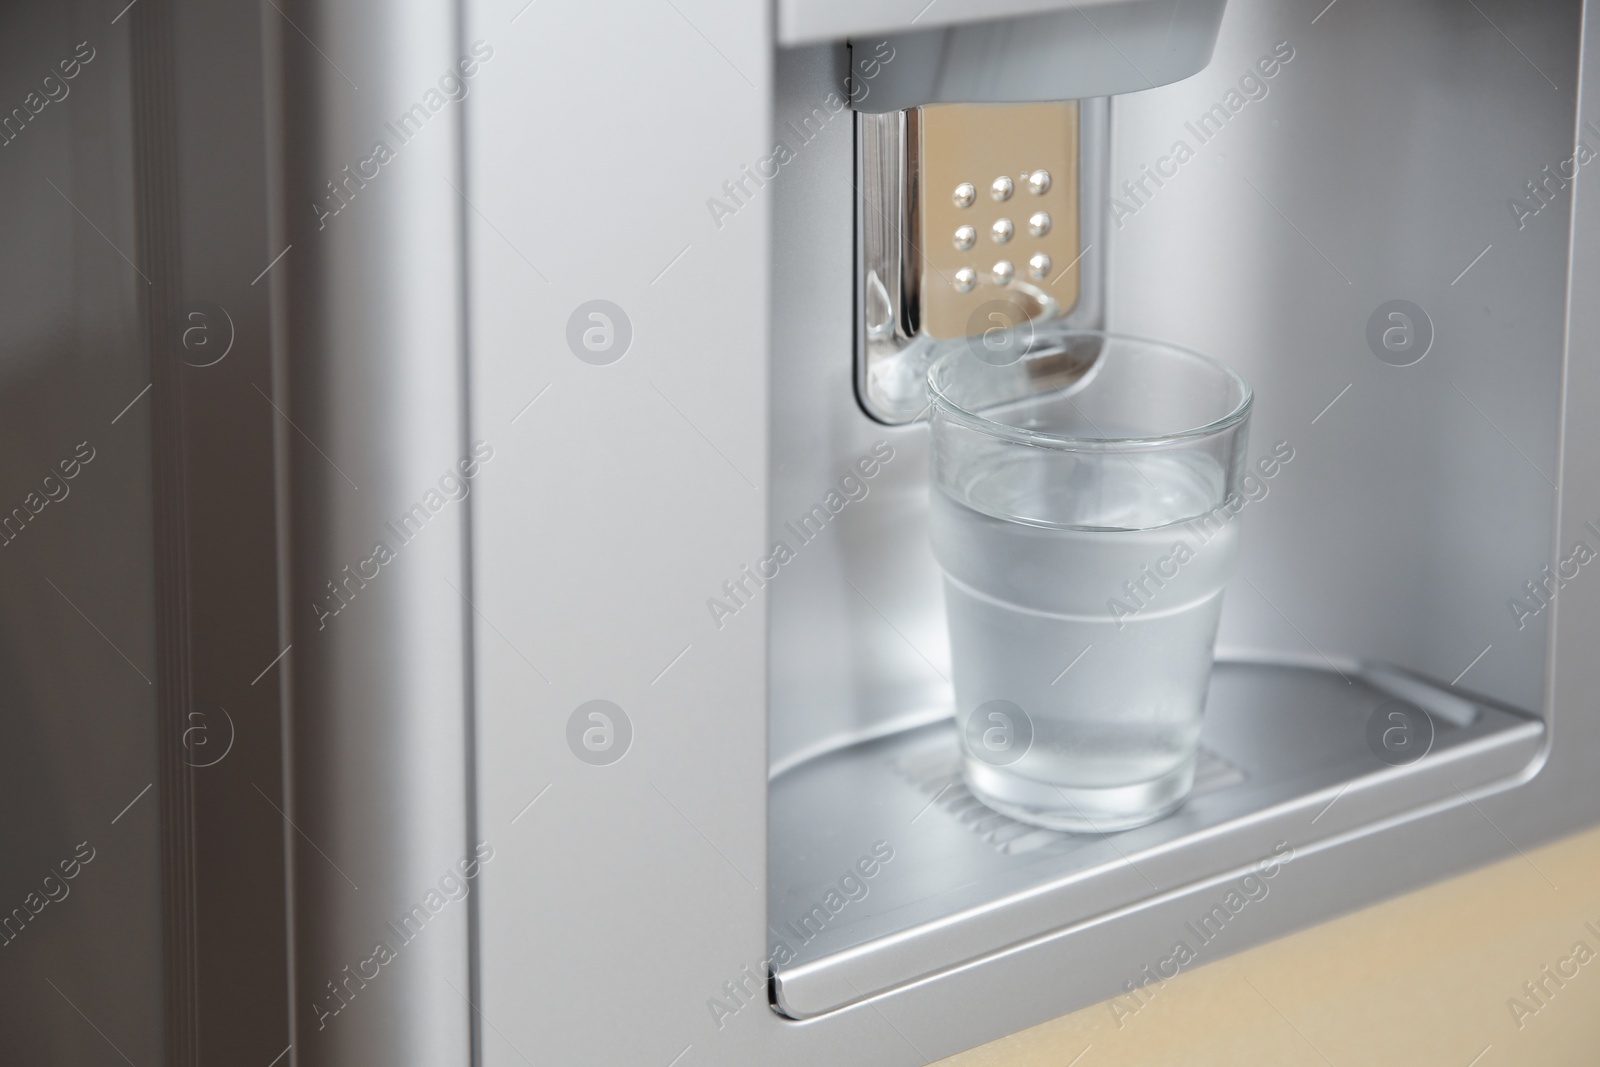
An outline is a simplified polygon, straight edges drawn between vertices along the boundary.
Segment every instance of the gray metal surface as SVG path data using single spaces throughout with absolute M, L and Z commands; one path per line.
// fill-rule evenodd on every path
M 933 5 L 923 0 L 884 0 L 870 4 L 845 0 L 780 0 L 777 6 L 776 39 L 781 46 L 790 47 L 862 36 L 1007 20 L 1047 17 L 1070 10 L 1079 28 L 1088 30 L 1095 25 L 1125 31 L 1117 37 L 1117 45 L 1148 69 L 1157 69 L 1161 56 L 1182 55 L 1186 44 L 1164 33 L 1159 52 L 1141 52 L 1140 41 L 1124 32 L 1147 22 L 1164 28 L 1176 22 L 1180 31 L 1209 25 L 1209 37 L 1215 38 L 1215 15 L 1222 3 L 1186 4 L 1179 0 L 1090 0 L 1076 4 L 1058 0 L 949 0 Z M 1087 49 L 1079 58 L 1100 66 L 1111 66 L 1115 61 Z M 1120 75 L 1132 64 L 1115 63 Z
M 280 418 L 266 398 L 272 375 L 267 286 L 251 284 L 270 255 L 268 244 L 261 25 L 258 11 L 197 0 L 147 0 L 124 14 L 134 58 L 133 102 L 138 171 L 139 263 L 148 277 L 145 322 L 152 385 L 145 399 L 154 426 L 158 639 L 154 678 L 161 707 L 160 738 L 164 773 L 151 793 L 164 816 L 164 959 L 168 1065 L 182 1067 L 221 1061 L 270 1061 L 289 1045 L 281 721 L 278 676 L 267 669 L 282 648 L 278 641 L 273 422 Z
M 445 96 L 441 82 L 468 53 L 450 4 L 328 4 L 307 0 L 262 11 L 268 33 L 275 214 L 271 258 L 260 263 L 273 294 L 281 495 L 287 550 L 281 596 L 287 708 L 287 848 L 290 858 L 294 1063 L 298 1064 L 466 1065 L 471 1059 L 469 916 L 477 895 L 442 897 L 441 879 L 471 852 L 465 627 L 470 608 L 464 553 L 470 497 L 453 499 L 470 446 L 464 423 L 461 197 L 460 103 Z M 394 927 L 418 905 L 428 910 L 406 937 Z M 395 958 L 377 958 L 381 941 Z
M 1196 155 L 1130 214 L 1109 221 L 1109 328 L 1185 343 L 1235 365 L 1255 387 L 1255 453 L 1286 441 L 1297 456 L 1243 509 L 1243 564 L 1226 597 L 1218 648 L 1231 657 L 1389 660 L 1443 680 L 1457 678 L 1514 707 L 1542 708 L 1545 610 L 1519 624 L 1507 607 L 1550 557 L 1566 237 L 1560 200 L 1519 231 L 1504 202 L 1529 159 L 1566 158 L 1572 119 L 1532 67 L 1503 69 L 1526 99 L 1526 111 L 1506 109 L 1467 45 L 1486 50 L 1498 36 L 1454 15 L 1390 23 L 1357 16 L 1335 26 L 1261 82 L 1268 90 L 1204 145 L 1184 127 L 1292 34 L 1281 9 L 1261 4 L 1232 12 L 1215 63 L 1190 82 L 1115 100 L 1112 189 L 1131 204 L 1123 185 L 1185 137 Z M 794 162 L 809 181 L 779 188 L 780 302 L 776 308 L 773 530 L 807 510 L 880 437 L 897 450 L 863 500 L 850 505 L 820 537 L 771 586 L 773 764 L 949 708 L 939 575 L 926 545 L 923 430 L 875 426 L 840 386 L 833 318 L 847 311 L 844 295 L 814 290 L 835 250 L 809 250 L 843 224 L 827 149 Z M 1434 309 L 1435 350 L 1414 367 L 1391 367 L 1372 355 L 1365 337 L 1369 317 L 1396 293 Z M 1360 90 L 1410 101 L 1391 121 L 1379 109 L 1331 110 L 1364 49 L 1399 28 L 1408 47 L 1440 57 L 1427 63 L 1374 64 Z M 1365 153 L 1363 143 L 1391 144 L 1415 114 L 1428 114 L 1433 137 L 1460 139 L 1446 150 Z M 1442 249 L 1463 244 L 1461 216 L 1479 221 L 1484 240 L 1448 263 Z M 1508 153 L 1479 160 L 1477 149 L 1489 123 Z M 1317 251 L 1349 250 L 1348 283 Z M 1425 211 L 1407 194 L 1377 195 L 1392 188 L 1430 190 Z M 797 75 L 784 83 L 798 99 L 816 89 Z M 1461 198 L 1456 212 L 1436 206 L 1447 193 Z M 1489 244 L 1498 246 L 1461 277 L 1462 270 Z
M 497 446 L 473 495 L 481 827 L 499 851 L 482 875 L 483 1063 L 667 1064 L 693 1045 L 678 1064 L 772 1062 L 765 1002 L 717 1032 L 705 999 L 763 954 L 766 766 L 765 617 L 758 605 L 715 626 L 706 601 L 766 552 L 769 219 L 775 189 L 795 184 L 792 171 L 731 201 L 725 189 L 772 152 L 770 11 L 766 5 L 678 0 L 611 5 L 533 4 L 469 3 L 466 35 L 496 47 L 473 89 L 467 135 L 472 337 L 473 433 Z M 569 741 L 568 720 L 593 699 L 614 702 L 633 727 L 620 759 L 602 766 L 584 761 Z M 849 159 L 850 113 L 834 114 L 793 165 L 838 143 Z M 813 281 L 850 297 L 848 240 L 834 272 Z M 584 306 L 599 299 L 614 303 L 610 343 Z M 858 1050 L 881 1061 L 890 1045 L 875 1038 Z M 852 193 L 847 168 L 836 181 L 845 203 Z M 837 323 L 848 353 L 849 315 Z
M 1299 839 L 1311 821 L 1322 838 L 1344 834 L 1514 775 L 1539 754 L 1545 729 L 1541 721 L 1419 683 L 1410 699 L 1424 707 L 1459 701 L 1472 717 L 1460 725 L 1434 714 L 1436 732 L 1427 755 L 1399 766 L 1373 752 L 1368 719 L 1395 703 L 1389 676 L 1346 670 L 1223 662 L 1213 673 L 1196 787 L 1180 812 L 1149 826 L 1113 835 L 1077 835 L 1038 830 L 988 811 L 961 787 L 956 729 L 946 722 L 840 750 L 787 771 L 773 782 L 770 817 L 770 933 L 790 951 L 774 970 L 778 1009 L 797 1018 L 816 1015 L 1189 885 L 1216 880 L 1272 855 L 1275 844 Z M 840 889 L 841 875 L 880 841 L 896 855 L 859 895 Z M 1104 974 L 1104 997 L 1116 995 L 1126 975 Z
M 1074 3 L 1063 10 L 1005 18 L 1006 11 L 986 10 L 982 21 L 927 29 L 920 17 L 889 29 L 851 31 L 853 39 L 886 37 L 898 61 L 885 69 L 874 93 L 858 105 L 864 111 L 877 112 L 937 103 L 986 103 L 1090 98 L 1145 90 L 1187 78 L 1203 68 L 1211 56 L 1226 0 L 1118 0 L 1093 6 L 1093 14 Z
M 270 1062 L 289 1046 L 279 690 L 266 668 L 277 656 L 272 410 L 267 285 L 251 286 L 267 259 L 261 12 L 250 6 L 146 0 L 122 11 L 85 3 L 9 5 L 4 13 L 0 185 L 14 221 L 4 233 L 4 475 L 15 488 L 0 545 L 3 766 L 9 834 L 0 844 L 0 913 L 10 924 L 0 937 L 0 1061 L 92 1063 L 110 1055 L 141 1063 Z M 92 856 L 63 878 L 64 862 Z
M 234 685 L 239 665 L 284 653 L 248 698 L 252 720 L 211 806 L 196 805 L 197 840 L 259 834 L 281 803 L 292 1046 L 281 1063 L 920 1064 L 1102 999 L 1169 955 L 1280 843 L 1269 891 L 1200 941 L 1201 963 L 1593 824 L 1600 818 L 1600 587 L 1585 566 L 1550 603 L 1529 599 L 1542 570 L 1600 525 L 1600 195 L 1587 168 L 1558 177 L 1578 135 L 1600 146 L 1600 30 L 1572 4 L 1389 5 L 1345 0 L 1319 13 L 1272 0 L 1238 0 L 1209 65 L 1192 79 L 1117 99 L 1107 208 L 1107 327 L 1189 343 L 1239 366 L 1256 390 L 1258 442 L 1289 441 L 1297 455 L 1244 512 L 1244 563 L 1223 617 L 1223 655 L 1292 664 L 1284 695 L 1225 699 L 1235 667 L 1220 671 L 1202 788 L 1168 821 L 1109 841 L 1039 835 L 973 809 L 948 779 L 950 702 L 937 572 L 924 538 L 926 440 L 921 429 L 875 423 L 854 398 L 854 117 L 825 98 L 848 95 L 849 54 L 839 41 L 1062 9 L 1054 0 L 453 6 L 295 1 L 244 9 L 261 18 L 265 93 L 250 83 L 248 18 L 206 12 L 173 23 L 176 235 L 137 199 L 129 21 L 145 15 L 36 4 L 3 15 L 7 108 L 33 88 L 27 58 L 88 39 L 98 50 L 0 156 L 6 221 L 3 461 L 21 504 L 43 470 L 87 440 L 97 458 L 1 552 L 8 909 L 24 905 L 43 868 L 95 847 L 64 901 L 52 902 L 2 951 L 0 1050 L 16 1061 L 143 1063 L 231 1046 L 168 1046 L 162 999 L 206 1018 L 247 1017 L 249 987 L 272 979 L 267 920 L 240 940 L 264 968 L 229 975 L 226 923 L 248 921 L 248 870 L 214 866 L 232 911 L 204 911 L 200 942 L 172 941 L 181 893 L 164 898 L 157 812 L 188 816 L 156 782 L 163 739 L 149 675 L 159 651 L 151 396 L 139 401 L 161 338 L 140 272 L 159 239 L 177 239 L 182 296 L 239 293 L 241 356 L 210 379 L 184 374 L 198 598 L 190 681 Z M 1378 771 L 1351 737 L 1358 701 L 1326 668 L 1383 660 L 1441 680 L 1490 708 L 1418 765 Z M 282 629 L 262 658 L 260 502 L 226 493 L 259 484 L 261 421 L 273 410 Z M 763 969 L 775 953 L 772 929 L 813 912 L 866 855 L 877 859 L 869 890 L 777 967 L 781 1002 L 799 1021 L 772 1010 Z M 785 527 L 875 456 L 868 487 L 763 584 L 750 574 Z M 1389 300 L 1419 304 L 1432 332 L 1423 360 L 1396 367 L 1368 340 L 1369 321 Z M 237 771 L 270 770 L 268 687 L 281 684 L 287 725 L 281 798 L 266 780 L 244 793 Z M 264 106 L 270 227 L 233 205 L 259 195 L 254 120 L 228 122 L 229 110 Z M 283 1032 L 278 997 L 265 997 L 244 1050 Z M 792 145 L 778 176 L 748 176 L 780 139 Z M 1365 670 L 1360 681 L 1399 696 L 1405 678 Z M 162 663 L 167 686 L 185 682 L 177 646 Z M 443 83 L 478 40 L 476 73 Z
M 1519 624 L 1507 606 L 1551 559 L 1570 188 L 1548 193 L 1554 202 L 1520 228 L 1508 201 L 1529 195 L 1524 184 L 1573 154 L 1577 5 L 1555 3 L 1487 11 L 1531 58 L 1522 58 L 1479 12 L 1433 7 L 1333 9 L 1313 27 L 1280 5 L 1231 8 L 1225 38 L 1208 70 L 1181 85 L 1118 99 L 1114 116 L 1117 141 L 1107 328 L 1180 342 L 1228 361 L 1253 385 L 1252 455 L 1287 441 L 1297 456 L 1243 512 L 1242 571 L 1228 590 L 1217 646 L 1225 655 L 1330 655 L 1387 660 L 1448 681 L 1472 665 L 1462 682 L 1519 708 L 1544 706 L 1548 610 Z M 1391 366 L 1373 355 L 1367 327 L 1383 304 L 1410 300 L 1432 318 L 1432 350 L 1412 366 Z M 1190 128 L 1282 42 L 1295 55 L 1204 144 Z M 1125 186 L 1168 154 L 1179 139 L 1195 151 L 1174 177 L 1134 198 Z
M 1123 900 L 1078 921 L 1062 906 L 1013 940 L 943 956 L 973 960 L 865 999 L 798 1023 L 772 1013 L 757 973 L 769 957 L 767 776 L 832 747 L 938 720 L 949 708 L 937 577 L 922 537 L 924 443 L 919 431 L 872 424 L 852 397 L 851 138 L 837 115 L 769 182 L 726 202 L 727 189 L 848 74 L 842 48 L 778 53 L 759 9 L 639 6 L 627 16 L 537 5 L 522 13 L 469 4 L 469 35 L 504 34 L 509 62 L 487 70 L 470 113 L 475 430 L 510 442 L 476 490 L 475 600 L 497 632 L 479 645 L 480 817 L 509 844 L 482 877 L 484 1063 L 505 1066 L 533 1058 L 690 1064 L 922 1063 L 1094 1002 L 1153 962 L 1249 868 L 1223 872 L 1177 845 L 1149 870 L 1159 896 L 1130 868 Z M 1386 660 L 1539 713 L 1561 742 L 1526 763 L 1527 746 L 1506 745 L 1502 778 L 1444 792 L 1422 769 L 1382 779 L 1428 787 L 1367 810 L 1354 786 L 1324 816 L 1303 804 L 1284 835 L 1295 854 L 1202 962 L 1507 854 L 1596 822 L 1600 724 L 1585 714 L 1600 677 L 1590 652 L 1600 631 L 1600 588 L 1581 578 L 1520 631 L 1505 603 L 1600 510 L 1598 433 L 1600 321 L 1583 305 L 1568 312 L 1566 192 L 1519 230 L 1505 200 L 1571 151 L 1578 11 L 1568 4 L 1488 10 L 1517 48 L 1472 8 L 1342 3 L 1321 16 L 1282 4 L 1232 5 L 1210 67 L 1193 79 L 1117 101 L 1114 190 L 1189 138 L 1194 156 L 1113 225 L 1108 327 L 1186 342 L 1237 364 L 1257 388 L 1259 441 L 1293 443 L 1298 457 L 1245 512 L 1245 567 L 1226 599 L 1223 651 L 1281 660 Z M 769 552 L 772 532 L 819 500 L 880 439 L 895 450 L 869 487 L 767 584 L 715 618 L 706 603 Z M 1391 298 L 1421 303 L 1438 332 L 1430 355 L 1412 368 L 1385 365 L 1367 347 L 1367 320 Z M 616 362 L 598 366 L 567 345 L 568 318 L 593 299 L 612 300 L 632 322 L 632 345 Z M 596 697 L 624 708 L 634 729 L 624 758 L 599 767 L 568 746 L 569 717 Z M 1203 144 L 1185 130 L 1285 40 L 1295 54 Z M 1576 182 L 1574 291 L 1600 285 L 1592 250 L 1600 215 L 1586 172 Z M 1260 859 L 1248 838 L 1212 830 L 1203 844 L 1246 865 Z M 597 55 L 629 79 L 590 77 Z M 834 986 L 814 1006 L 846 1000 Z
M 0 155 L 0 357 L 0 798 L 0 1060 L 9 1063 L 95 1063 L 112 1054 L 94 1026 L 110 1033 L 137 1063 L 159 1063 L 164 1056 L 161 810 L 155 793 L 161 743 L 155 695 L 156 627 L 150 397 L 122 413 L 152 380 L 142 316 L 147 284 L 139 271 L 129 42 L 96 4 L 6 4 L 0 11 L 0 91 L 6 125 Z M 54 71 L 48 101 L 40 80 Z M 75 76 L 59 77 L 63 60 Z

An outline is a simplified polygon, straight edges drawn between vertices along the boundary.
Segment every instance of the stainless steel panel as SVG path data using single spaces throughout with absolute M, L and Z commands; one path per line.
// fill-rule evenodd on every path
M 268 245 L 261 25 L 257 11 L 188 0 L 145 0 L 121 15 L 133 45 L 141 268 L 150 277 L 144 318 L 152 373 L 147 403 L 154 426 L 158 633 L 156 675 L 164 769 L 156 788 L 164 820 L 166 1062 L 176 1067 L 220 1061 L 270 1061 L 289 1045 L 286 894 L 283 848 L 282 726 L 278 675 L 267 670 L 278 654 L 273 424 L 279 417 L 261 390 L 272 388 L 267 286 L 251 284 L 270 255 Z
M 0 1060 L 10 1063 L 95 1063 L 113 1055 L 97 1027 L 141 1064 L 164 1058 L 162 800 L 156 793 L 162 743 L 156 700 L 156 571 L 150 397 L 126 410 L 152 380 L 142 312 L 148 287 L 139 239 L 130 44 L 97 4 L 6 4 L 0 11 L 0 221 L 0 727 L 0 986 Z
M 884 71 L 875 93 L 857 104 L 868 112 L 910 108 L 932 103 L 989 103 L 1078 99 L 1141 91 L 1187 78 L 1206 65 L 1216 39 L 1226 1 L 1117 0 L 1090 6 L 1070 5 L 1064 10 L 1006 18 L 1007 11 L 990 10 L 982 16 L 987 21 L 927 29 L 919 15 L 906 24 L 851 33 L 854 40 L 884 34 L 900 61 Z
M 1182 55 L 1191 42 L 1182 40 L 1182 31 L 1198 29 L 1207 49 L 1216 32 L 1216 18 L 1222 3 L 1187 4 L 1174 0 L 1091 0 L 1085 3 L 1069 3 L 1062 0 L 946 0 L 935 5 L 922 0 L 780 0 L 777 6 L 777 43 L 790 47 L 849 38 L 1002 20 L 1037 18 L 1070 12 L 1079 28 L 1089 32 L 1096 25 L 1116 33 L 1147 23 L 1164 29 L 1177 23 L 1179 34 L 1163 33 L 1159 49 L 1170 56 Z M 1134 62 L 1142 62 L 1147 70 L 1157 69 L 1159 58 L 1140 51 L 1137 40 L 1119 35 L 1118 46 L 1134 53 Z M 1175 77 L 1185 76 L 1205 61 L 1203 51 L 1194 65 Z M 1119 90 L 1108 87 L 1081 93 L 1094 96 Z M 1102 58 L 1086 52 L 1083 57 L 1099 63 Z M 898 108 L 929 101 L 913 101 Z
M 277 651 L 272 409 L 258 387 L 271 387 L 266 286 L 251 287 L 267 256 L 261 24 L 255 8 L 147 0 L 123 11 L 86 4 L 21 3 L 5 10 L 0 182 L 20 223 L 5 235 L 5 463 L 17 492 L 0 517 L 0 573 L 7 584 L 0 650 L 7 665 L 4 752 L 12 837 L 4 841 L 3 974 L 0 1058 L 8 1062 L 95 1062 L 104 1057 L 182 1065 L 218 1061 L 269 1062 L 288 1046 L 280 717 L 276 679 L 261 681 Z
M 1551 3 L 1462 10 L 1436 5 L 1334 7 L 1314 25 L 1281 5 L 1241 5 L 1230 17 L 1212 65 L 1189 82 L 1116 101 L 1108 325 L 1113 329 L 1185 343 L 1229 361 L 1256 389 L 1251 438 L 1262 448 L 1287 440 L 1297 457 L 1244 513 L 1242 570 L 1227 593 L 1218 646 L 1226 654 L 1382 658 L 1449 681 L 1471 665 L 1462 682 L 1517 707 L 1543 707 L 1547 611 L 1520 627 L 1507 605 L 1551 558 L 1569 193 L 1552 186 L 1551 204 L 1520 229 L 1507 201 L 1529 195 L 1523 184 L 1573 154 L 1577 5 Z M 1391 366 L 1375 356 L 1366 335 L 1371 317 L 1390 300 L 1410 300 L 1432 318 L 1432 350 L 1412 366 Z M 1195 132 L 1202 117 L 1274 50 L 1294 53 L 1215 133 Z M 1128 188 L 1181 141 L 1194 152 L 1163 185 Z
M 482 875 L 483 1060 L 488 1066 L 549 1062 L 620 1064 L 763 1063 L 774 1017 L 763 1002 L 717 1032 L 705 999 L 763 955 L 766 751 L 764 610 L 747 607 L 717 627 L 706 602 L 766 553 L 769 226 L 775 190 L 796 184 L 789 167 L 764 187 L 742 176 L 773 152 L 769 7 L 763 4 L 641 1 L 603 5 L 470 3 L 467 34 L 497 48 L 473 89 L 467 134 L 473 386 L 473 432 L 497 447 L 474 492 L 474 599 L 482 614 L 477 653 L 481 831 L 499 850 Z M 631 741 L 616 763 L 588 764 L 568 745 L 568 720 L 593 699 L 613 701 L 632 722 Z M 850 113 L 842 110 L 796 160 L 843 146 L 838 194 L 849 204 Z M 613 325 L 629 322 L 632 336 L 581 340 L 594 300 L 611 301 Z M 812 281 L 850 297 L 849 240 L 834 272 Z M 882 1058 L 888 1042 L 872 1040 L 859 1051 Z M 746 192 L 733 201 L 724 187 L 744 179 Z M 848 353 L 848 313 L 836 325 Z M 849 359 L 837 368 L 848 390 Z
M 857 405 L 853 361 L 855 259 L 850 241 L 854 218 L 852 129 L 827 129 L 789 164 L 775 192 L 774 243 L 786 252 L 774 257 L 774 302 L 771 421 L 774 458 L 768 513 L 769 535 L 789 541 L 797 555 L 765 589 L 770 621 L 770 752 L 775 769 L 856 738 L 944 717 L 951 705 L 947 646 L 942 623 L 942 594 L 925 534 L 927 447 L 924 429 L 877 425 Z M 845 50 L 825 47 L 779 53 L 776 116 L 808 113 L 811 102 L 850 73 Z M 808 513 L 882 441 L 893 452 L 864 483 L 866 495 L 848 504 L 822 533 L 801 546 L 785 527 Z
M 271 256 L 259 265 L 274 295 L 275 402 L 287 553 L 281 605 L 289 719 L 286 845 L 291 859 L 295 1063 L 468 1064 L 472 1057 L 468 920 L 477 896 L 444 898 L 440 880 L 472 851 L 466 661 L 470 589 L 465 558 L 470 496 L 460 500 L 461 460 L 471 458 L 466 423 L 462 311 L 461 102 L 448 86 L 465 83 L 457 63 L 471 57 L 451 4 L 331 4 L 307 0 L 262 8 L 269 38 L 275 210 Z M 417 906 L 427 910 L 407 937 L 393 928 Z M 396 958 L 374 953 L 381 941 Z
M 515 42 L 516 62 L 488 69 L 471 111 L 474 419 L 513 442 L 476 489 L 476 603 L 499 632 L 478 646 L 483 819 L 513 842 L 483 875 L 484 1062 L 505 1065 L 542 1055 L 603 1061 L 747 1064 L 924 1062 L 1092 1002 L 1170 952 L 1175 937 L 1245 873 L 1172 861 L 1121 906 L 1061 925 L 801 1023 L 771 1013 L 757 975 L 765 962 L 765 776 L 834 747 L 936 720 L 947 710 L 937 583 L 918 530 L 924 505 L 920 432 L 871 424 L 850 391 L 851 151 L 831 128 L 808 140 L 778 178 L 712 209 L 797 110 L 807 112 L 848 73 L 840 49 L 781 52 L 771 68 L 764 12 L 695 4 L 598 12 L 536 5 L 521 12 L 473 4 L 468 24 Z M 1248 2 L 1229 14 L 1208 73 L 1126 102 L 1150 119 L 1112 170 L 1115 187 L 1172 148 L 1159 116 L 1197 119 L 1281 40 L 1296 56 L 1126 222 L 1113 256 L 1112 326 L 1169 336 L 1221 354 L 1255 375 L 1270 426 L 1303 454 L 1247 513 L 1247 576 L 1292 622 L 1229 590 L 1231 647 L 1277 659 L 1389 659 L 1484 694 L 1543 714 L 1563 743 L 1529 761 L 1526 735 L 1452 798 L 1432 789 L 1363 815 L 1353 788 L 1323 817 L 1303 806 L 1269 899 L 1250 906 L 1200 958 L 1208 960 L 1502 855 L 1595 822 L 1600 792 L 1586 769 L 1600 750 L 1600 725 L 1581 712 L 1600 680 L 1587 650 L 1600 632 L 1600 591 L 1574 581 L 1551 610 L 1556 655 L 1529 626 L 1530 651 L 1454 647 L 1477 632 L 1581 525 L 1550 526 L 1552 504 L 1579 518 L 1600 514 L 1600 479 L 1569 476 L 1600 444 L 1583 414 L 1600 402 L 1600 380 L 1590 373 L 1600 322 L 1574 308 L 1566 394 L 1558 394 L 1567 246 L 1558 204 L 1500 245 L 1498 231 L 1456 256 L 1472 219 L 1506 211 L 1503 179 L 1571 152 L 1576 10 L 1564 5 L 1485 10 L 1518 47 L 1467 6 L 1390 7 L 1344 0 L 1325 14 Z M 714 619 L 706 603 L 768 551 L 769 531 L 807 508 L 881 438 L 895 451 L 871 485 L 769 582 Z M 1413 368 L 1381 365 L 1364 341 L 1370 314 L 1387 299 L 1413 299 L 1433 313 L 1440 344 Z M 584 763 L 566 743 L 567 720 L 596 697 L 622 705 L 635 727 L 627 755 L 606 767 Z M 635 330 L 623 359 L 596 367 L 566 345 L 568 318 L 596 297 L 623 306 Z M 1561 487 L 1559 499 L 1490 428 L 1469 428 L 1423 388 L 1440 365 L 1486 374 L 1456 382 Z M 1600 273 L 1584 242 L 1600 211 L 1579 175 L 1575 291 L 1592 290 Z M 1312 243 L 1334 261 L 1356 249 L 1386 272 L 1372 291 L 1346 292 Z M 1376 407 L 1326 445 L 1314 436 L 1362 394 Z M 1291 197 L 1315 193 L 1338 211 L 1302 220 Z M 1209 174 L 1241 168 L 1264 196 L 1239 183 L 1236 200 Z M 1466 289 L 1502 251 L 1510 254 L 1487 290 Z M 1349 802 L 1358 821 L 1331 835 L 1321 829 Z M 1558 432 L 1571 459 L 1565 479 L 1550 467 Z M 589 78 L 596 54 L 628 79 Z M 1226 851 L 1249 841 L 1213 831 L 1206 846 Z M 770 671 L 770 762 L 761 719 Z M 1139 240 L 1135 225 L 1174 215 Z

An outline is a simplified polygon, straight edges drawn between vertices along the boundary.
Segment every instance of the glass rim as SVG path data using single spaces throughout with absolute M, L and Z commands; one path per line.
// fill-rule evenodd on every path
M 1124 333 L 1086 329 L 1071 329 L 1049 334 L 1051 339 L 1092 338 L 1141 344 L 1194 359 L 1235 384 L 1242 396 L 1234 407 L 1221 417 L 1203 425 L 1165 434 L 1118 437 L 1114 436 L 1085 437 L 1034 430 L 991 419 L 971 410 L 949 396 L 936 379 L 939 370 L 964 358 L 975 358 L 963 347 L 936 358 L 929 367 L 926 378 L 932 406 L 940 408 L 974 430 L 1016 443 L 1069 451 L 1096 451 L 1129 448 L 1153 450 L 1216 435 L 1242 422 L 1253 407 L 1253 389 L 1239 373 L 1215 358 L 1183 345 Z M 1102 354 L 1081 380 L 1092 379 L 1101 367 Z M 1070 392 L 1050 390 L 1070 402 Z

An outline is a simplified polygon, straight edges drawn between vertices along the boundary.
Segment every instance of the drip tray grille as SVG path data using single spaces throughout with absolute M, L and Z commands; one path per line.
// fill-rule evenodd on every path
M 1050 848 L 1070 849 L 1077 835 L 1036 827 L 995 812 L 988 808 L 969 791 L 961 775 L 959 753 L 952 748 L 923 752 L 895 763 L 895 770 L 929 799 L 929 807 L 935 806 L 959 822 L 1001 854 L 1016 855 Z M 1190 801 L 1245 782 L 1244 772 L 1202 746 L 1198 754 L 1194 781 L 1189 797 Z
M 1189 886 L 1246 869 L 1286 841 L 1296 848 L 1350 832 L 1515 774 L 1537 756 L 1545 729 L 1538 718 L 1394 668 L 1377 665 L 1345 672 L 1272 664 L 1218 663 L 1213 673 L 1195 787 L 1182 809 L 1155 824 L 1111 835 L 1071 834 L 1034 828 L 987 810 L 961 782 L 955 727 L 946 721 L 827 753 L 778 775 L 770 789 L 769 916 L 776 1008 L 795 1018 L 810 1017 Z M 1424 757 L 1395 767 L 1374 750 L 1368 722 L 1397 703 L 1426 712 L 1434 733 Z

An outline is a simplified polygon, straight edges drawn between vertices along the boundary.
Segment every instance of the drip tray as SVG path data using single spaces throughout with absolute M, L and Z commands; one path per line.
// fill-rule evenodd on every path
M 1297 850 L 1436 803 L 1465 803 L 1462 793 L 1517 773 L 1538 755 L 1544 728 L 1538 718 L 1389 666 L 1371 665 L 1343 673 L 1300 666 L 1222 662 L 1213 671 L 1194 791 L 1179 812 L 1146 827 L 1109 835 L 1068 834 L 1031 827 L 992 812 L 968 794 L 960 776 L 955 728 L 947 721 L 829 752 L 784 772 L 770 789 L 769 928 L 775 1007 L 794 1019 L 811 1017 L 1190 886 L 1244 872 L 1286 845 Z M 1379 758 L 1380 736 L 1391 706 L 1370 722 L 1384 704 L 1425 711 L 1435 734 L 1425 756 L 1397 767 Z

